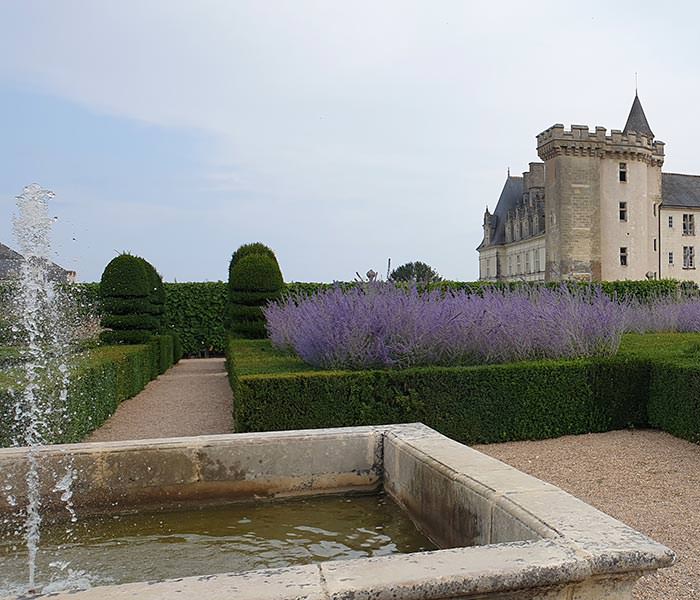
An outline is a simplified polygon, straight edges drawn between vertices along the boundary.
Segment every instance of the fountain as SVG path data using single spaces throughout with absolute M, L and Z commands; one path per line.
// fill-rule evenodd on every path
M 13 220 L 13 228 L 20 252 L 23 256 L 17 288 L 13 290 L 11 305 L 16 315 L 13 331 L 16 345 L 22 347 L 21 390 L 16 395 L 13 414 L 12 442 L 14 446 L 26 447 L 27 467 L 24 476 L 27 492 L 22 511 L 24 520 L 20 527 L 24 537 L 27 550 L 27 590 L 33 590 L 36 584 L 36 558 L 40 540 L 41 510 L 42 499 L 38 492 L 41 466 L 38 459 L 38 450 L 51 440 L 65 416 L 69 380 L 67 359 L 71 345 L 71 328 L 66 318 L 68 301 L 51 276 L 51 251 L 50 234 L 54 220 L 49 214 L 48 202 L 54 194 L 36 184 L 26 186 L 16 200 L 17 211 Z M 59 493 L 72 522 L 77 520 L 71 502 L 71 485 L 75 474 L 68 461 L 62 474 L 57 474 L 55 492 Z M 2 486 L 9 503 L 15 503 L 14 482 L 6 479 Z
M 548 600 L 631 598 L 633 584 L 641 575 L 672 564 L 675 555 L 668 549 L 561 490 L 454 441 L 421 424 L 411 424 L 47 446 L 48 433 L 68 394 L 65 329 L 56 310 L 59 294 L 47 276 L 49 219 L 47 205 L 49 192 L 30 185 L 17 200 L 20 213 L 15 226 L 26 261 L 19 304 L 27 347 L 22 392 L 16 398 L 16 446 L 0 450 L 0 468 L 6 493 L 0 496 L 0 526 L 24 533 L 28 574 L 25 585 L 1 585 L 17 573 L 17 559 L 0 559 L 0 598 L 18 594 L 23 598 L 54 592 L 53 600 L 161 599 L 234 598 L 244 600 L 391 598 L 399 600 L 489 598 Z M 211 523 L 223 520 L 223 528 L 237 531 L 221 545 L 175 565 L 174 570 L 143 574 L 106 582 L 71 569 L 65 559 L 82 543 L 95 557 L 95 536 L 105 536 L 111 546 L 124 542 L 138 563 L 167 563 L 187 537 L 220 536 Z M 53 523 L 69 533 L 64 556 L 53 562 L 55 569 L 70 576 L 46 584 L 36 576 L 41 523 Z M 369 508 L 395 502 L 411 522 L 400 524 L 396 513 L 374 517 L 359 509 L 368 522 L 342 530 L 320 518 L 328 502 L 341 521 L 351 522 L 350 512 L 340 513 L 339 505 L 367 502 L 366 494 L 385 494 L 360 506 Z M 170 519 L 178 523 L 201 522 L 197 531 L 168 529 L 167 545 L 138 549 L 138 538 L 124 533 L 124 527 L 157 528 Z M 298 565 L 278 552 L 269 563 L 271 547 L 307 551 L 312 545 L 341 560 L 320 563 L 317 555 Z M 279 527 L 261 540 L 260 516 L 302 515 L 304 522 L 285 529 L 280 540 Z M 254 549 L 243 562 L 206 555 L 242 541 Z M 309 529 L 316 537 L 307 546 L 288 542 Z M 91 529 L 77 537 L 75 530 L 90 522 L 106 534 Z M 410 533 L 411 543 L 403 543 L 404 535 L 388 534 L 388 529 Z M 16 552 L 11 543 L 0 546 L 6 557 Z M 61 594 L 61 590 L 96 584 L 93 588 Z M 19 506 L 23 522 L 14 525 Z M 253 520 L 256 528 L 239 530 Z M 349 544 L 361 534 L 359 546 Z M 348 541 L 340 549 L 339 536 Z

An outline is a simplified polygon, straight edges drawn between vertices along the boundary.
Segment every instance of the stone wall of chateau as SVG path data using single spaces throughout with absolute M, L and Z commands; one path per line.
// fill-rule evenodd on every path
M 494 281 L 498 280 L 498 275 L 499 253 L 504 255 L 504 252 L 500 246 L 490 246 L 480 251 L 479 256 L 479 279 L 482 280 Z
M 647 162 L 628 157 L 622 162 L 617 156 L 601 159 L 600 169 L 601 173 L 601 225 L 602 265 L 601 280 L 641 280 L 646 278 L 648 273 L 658 274 L 658 239 L 655 246 L 654 240 L 658 237 L 657 228 L 658 213 L 661 195 L 661 169 L 659 164 L 652 165 Z M 620 182 L 620 164 L 625 166 L 626 181 Z M 627 264 L 622 266 L 620 257 L 622 247 L 625 251 Z M 625 215 L 624 219 L 621 214 L 621 202 Z
M 537 136 L 539 157 L 545 161 L 545 190 L 547 221 L 547 259 L 546 280 L 573 279 L 585 280 L 618 279 L 643 279 L 649 271 L 657 272 L 658 256 L 653 250 L 653 229 L 661 193 L 661 166 L 663 162 L 664 144 L 641 134 L 631 133 L 626 135 L 615 129 L 608 136 L 604 127 L 597 127 L 591 132 L 587 126 L 573 125 L 569 131 L 558 123 Z M 624 202 L 629 216 L 627 222 L 620 222 L 619 202 Z M 620 181 L 619 172 L 621 162 L 625 165 L 627 181 Z M 627 265 L 621 264 L 621 248 L 625 249 Z
M 660 277 L 665 278 L 672 278 L 682 280 L 690 280 L 700 284 L 700 210 L 694 210 L 690 208 L 676 208 L 662 207 L 660 223 Z M 684 225 L 684 221 L 693 223 L 691 229 Z M 692 255 L 692 261 L 684 255 L 687 251 Z
M 545 281 L 546 248 L 546 234 L 541 235 L 509 244 L 504 247 L 502 260 L 503 268 L 502 280 L 511 281 Z

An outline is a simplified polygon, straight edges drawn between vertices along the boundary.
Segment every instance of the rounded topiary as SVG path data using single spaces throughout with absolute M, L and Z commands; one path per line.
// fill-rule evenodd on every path
M 159 326 L 159 320 L 153 313 L 150 297 L 152 290 L 152 276 L 143 259 L 127 254 L 123 254 L 114 258 L 107 266 L 102 275 L 100 286 L 101 303 L 103 314 L 101 325 L 111 331 L 103 331 L 100 337 L 105 344 L 135 344 L 147 342 Z
M 247 338 L 266 338 L 265 319 L 261 308 L 271 301 L 279 299 L 284 285 L 283 279 L 279 266 L 272 250 L 262 244 L 247 244 L 239 249 L 232 257 L 229 278 L 229 293 L 228 316 L 229 328 L 235 336 Z
M 252 254 L 261 254 L 266 255 L 276 260 L 275 255 L 271 248 L 259 242 L 258 242 L 241 245 L 232 255 L 229 265 L 229 284 L 231 281 L 234 267 L 239 260 L 245 256 Z

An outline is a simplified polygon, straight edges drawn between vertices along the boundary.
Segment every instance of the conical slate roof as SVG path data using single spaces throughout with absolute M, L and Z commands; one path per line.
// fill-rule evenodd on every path
M 623 132 L 625 134 L 632 132 L 640 133 L 649 137 L 653 138 L 654 135 L 649 125 L 640 101 L 638 95 L 635 93 L 635 98 Z

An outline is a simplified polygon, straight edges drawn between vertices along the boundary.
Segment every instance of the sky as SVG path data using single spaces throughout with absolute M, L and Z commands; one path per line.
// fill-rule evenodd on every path
M 445 279 L 476 280 L 484 208 L 495 206 L 508 170 L 518 175 L 537 159 L 535 136 L 556 122 L 622 129 L 635 94 L 635 71 L 639 82 L 639 94 L 652 129 L 667 144 L 664 171 L 700 174 L 700 157 L 696 150 L 700 79 L 697 75 L 699 4 L 675 1 L 671 10 L 656 2 L 453 1 L 169 0 L 0 0 L 0 241 L 14 246 L 11 223 L 16 196 L 33 181 L 55 192 L 53 203 L 55 260 L 84 281 L 98 281 L 105 265 L 123 250 L 146 257 L 168 281 L 225 281 L 230 254 L 242 243 L 261 241 L 274 248 L 286 281 L 345 281 L 371 269 L 385 274 L 388 257 L 394 266 L 417 259 L 431 264 Z

